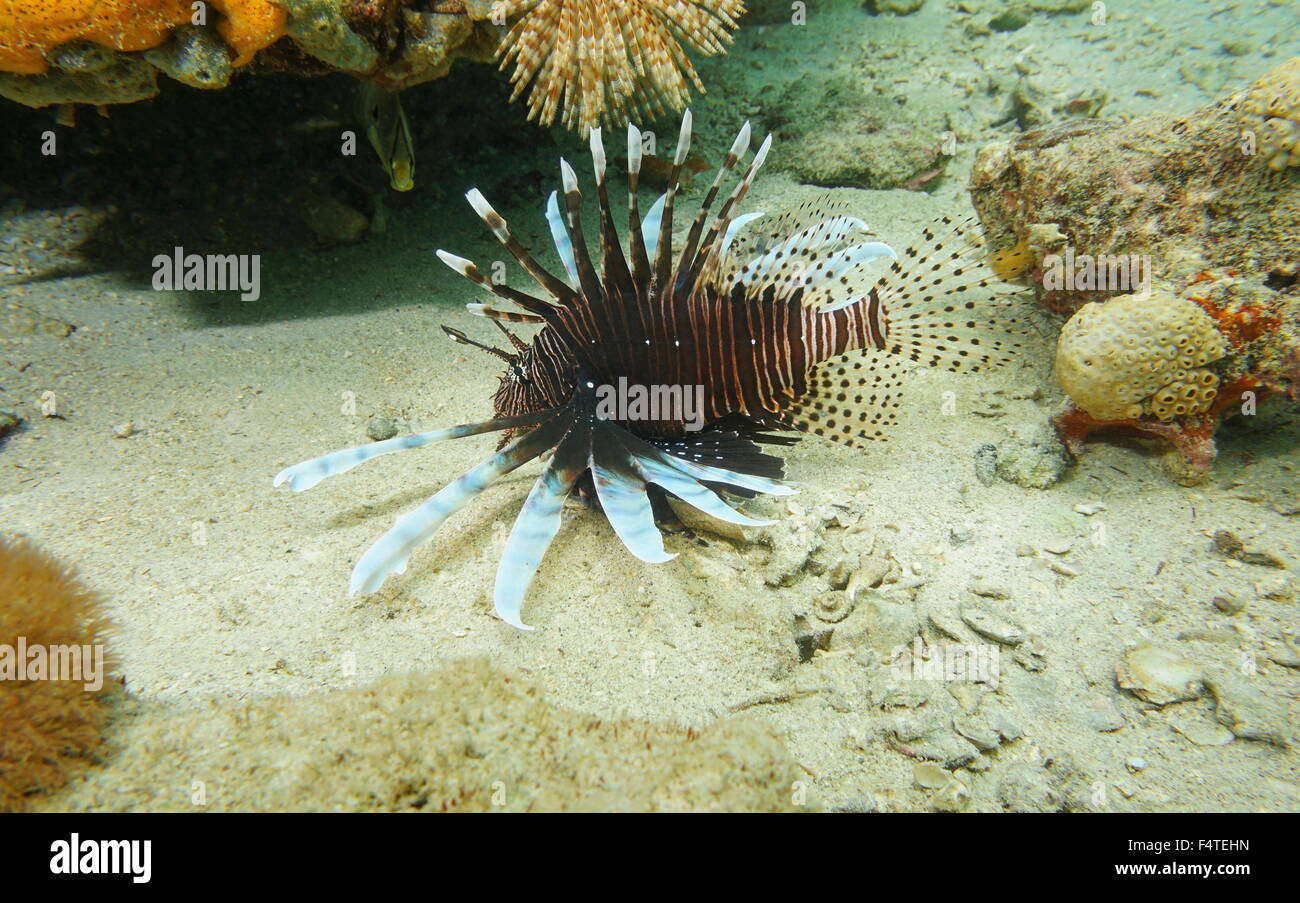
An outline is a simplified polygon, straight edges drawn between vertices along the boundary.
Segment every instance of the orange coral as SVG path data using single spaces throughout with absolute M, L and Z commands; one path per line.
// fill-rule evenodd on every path
M 121 51 L 141 51 L 163 44 L 177 25 L 189 23 L 194 13 L 190 0 L 0 0 L 0 71 L 39 75 L 50 68 L 43 54 L 71 41 L 87 41 Z M 286 13 L 266 0 L 212 0 L 212 6 L 225 17 L 217 28 L 236 54 L 235 67 L 248 63 L 256 52 L 274 42 L 284 33 Z

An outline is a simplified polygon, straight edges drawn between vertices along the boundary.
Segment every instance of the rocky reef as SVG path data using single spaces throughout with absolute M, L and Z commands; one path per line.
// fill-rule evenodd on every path
M 1182 483 L 1199 480 L 1216 456 L 1214 434 L 1224 416 L 1255 413 L 1258 403 L 1273 395 L 1300 401 L 1300 196 L 1295 142 L 1300 131 L 1300 60 L 1292 58 L 1237 94 L 1185 117 L 1151 116 L 1124 122 L 1085 120 L 1054 125 L 988 146 L 978 155 L 972 177 L 971 196 L 995 246 L 1026 262 L 1041 299 L 1051 310 L 1071 316 L 1060 334 L 1056 373 L 1071 402 L 1054 420 L 1059 433 L 1076 455 L 1091 432 L 1106 429 L 1171 442 L 1177 451 L 1173 472 Z
M 310 76 L 337 70 L 373 80 L 391 90 L 399 90 L 444 76 L 456 59 L 493 60 L 500 32 L 491 21 L 491 0 L 453 0 L 418 9 L 403 0 L 220 0 L 192 5 L 186 0 L 106 0 L 20 0 L 0 13 L 0 95 L 32 107 L 66 103 L 116 104 L 133 102 L 157 95 L 159 72 L 194 88 L 225 88 L 235 69 L 251 73 L 289 71 Z
M 684 108 L 691 84 L 698 92 L 704 89 L 682 44 L 703 55 L 722 53 L 745 8 L 742 0 L 638 1 L 609 5 L 587 0 L 220 0 L 190 4 L 190 0 L 17 0 L 0 8 L 0 95 L 32 107 L 66 103 L 119 104 L 150 98 L 158 93 L 157 72 L 195 88 L 218 89 L 227 86 L 233 72 L 348 73 L 395 92 L 445 76 L 457 59 L 514 64 L 515 97 L 528 88 L 528 115 L 548 126 L 562 109 L 563 123 L 580 130 L 636 112 L 650 116 Z M 639 43 L 625 40 L 629 34 L 640 34 Z

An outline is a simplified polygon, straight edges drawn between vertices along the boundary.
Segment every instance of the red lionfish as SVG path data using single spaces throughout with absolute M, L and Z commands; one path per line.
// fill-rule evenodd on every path
M 451 438 L 506 430 L 497 452 L 405 515 L 363 555 L 351 574 L 350 592 L 375 592 L 389 574 L 404 572 L 412 549 L 431 538 L 447 518 L 506 473 L 550 453 L 509 534 L 495 582 L 495 612 L 508 623 L 529 630 L 519 619 L 524 595 L 559 527 L 563 503 L 576 490 L 602 512 L 631 553 L 649 563 L 669 560 L 655 517 L 665 492 L 711 516 L 746 527 L 769 524 L 738 513 L 717 493 L 788 495 L 782 460 L 759 446 L 795 442 L 768 431 L 803 431 L 849 445 L 881 437 L 898 409 L 900 362 L 907 359 L 960 372 L 1005 364 L 1018 347 L 1018 319 L 981 314 L 968 292 L 1006 286 L 988 267 L 976 223 L 941 217 L 900 258 L 885 243 L 857 240 L 872 235 L 864 221 L 818 204 L 787 214 L 762 231 L 747 226 L 763 214 L 737 212 L 771 146 L 770 134 L 710 222 L 723 181 L 749 150 L 750 125 L 741 128 L 675 255 L 672 239 L 675 202 L 691 136 L 691 114 L 684 115 L 667 190 L 642 217 L 637 200 L 643 136 L 634 124 L 628 126 L 628 248 L 621 247 L 607 190 L 605 155 L 599 128 L 589 132 L 599 209 L 599 273 L 581 228 L 581 196 L 575 171 L 561 158 L 563 211 L 553 191 L 544 213 L 567 279 L 548 271 L 526 250 L 476 188 L 466 195 L 473 209 L 543 291 L 545 298 L 490 280 L 470 261 L 438 249 L 442 262 L 518 310 L 469 303 L 470 312 L 494 320 L 511 342 L 512 352 L 480 344 L 444 325 L 451 338 L 483 348 L 508 364 L 494 398 L 496 418 L 342 450 L 285 469 L 274 480 L 301 491 L 374 457 Z M 600 412 L 595 391 L 623 379 L 640 386 L 704 386 L 705 427 L 688 433 L 681 421 L 619 421 Z M 874 285 L 854 287 L 859 268 L 883 257 L 893 261 Z M 502 321 L 542 326 L 528 345 L 506 329 Z

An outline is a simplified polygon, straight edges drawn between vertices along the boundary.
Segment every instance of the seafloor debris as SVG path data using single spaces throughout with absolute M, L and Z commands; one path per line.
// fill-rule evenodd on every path
M 0 443 L 12 433 L 19 429 L 23 421 L 16 413 L 0 411 Z
M 1050 309 L 1075 316 L 1062 332 L 1056 372 L 1073 403 L 1054 420 L 1069 449 L 1077 455 L 1090 433 L 1104 428 L 1171 442 L 1178 453 L 1174 474 L 1185 483 L 1198 479 L 1215 459 L 1214 433 L 1223 416 L 1251 413 L 1269 395 L 1300 400 L 1300 194 L 1293 188 L 1295 170 L 1277 162 L 1291 148 L 1300 84 L 1300 61 L 1291 59 L 1237 95 L 1185 117 L 1146 117 L 1126 123 L 1086 120 L 1055 125 L 986 147 L 976 159 L 971 197 L 995 244 L 1029 258 L 1028 270 Z M 1106 305 L 1083 306 L 1112 298 Z
M 1202 690 L 1202 675 L 1200 667 L 1177 653 L 1161 647 L 1143 644 L 1128 651 L 1115 665 L 1116 682 L 1120 687 L 1131 692 L 1143 701 L 1159 706 L 1199 698 Z
M 1227 529 L 1220 529 L 1215 531 L 1213 537 L 1214 547 L 1218 552 L 1226 557 L 1248 564 L 1282 569 L 1287 567 L 1286 562 L 1273 552 L 1247 548 L 1241 539 L 1233 532 Z

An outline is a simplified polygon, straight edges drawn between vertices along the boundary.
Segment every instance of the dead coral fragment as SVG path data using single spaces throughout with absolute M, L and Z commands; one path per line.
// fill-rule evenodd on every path
M 89 676 L 83 667 L 80 680 L 15 679 L 0 669 L 0 812 L 24 809 L 28 795 L 60 786 L 73 766 L 91 755 L 99 745 L 104 714 L 99 690 L 86 690 Z M 42 648 L 52 655 L 55 647 L 91 647 L 103 644 L 107 630 L 102 599 L 79 582 L 71 572 L 24 540 L 0 540 L 0 656 L 17 654 L 20 636 L 25 650 Z M 34 667 L 29 655 L 23 668 Z
M 562 108 L 562 124 L 583 133 L 605 121 L 624 120 L 636 114 L 649 117 L 684 108 L 689 97 L 687 78 L 700 93 L 705 90 L 681 43 L 707 55 L 724 52 L 738 19 L 745 11 L 743 0 L 624 0 L 618 4 L 591 0 L 502 0 L 492 8 L 492 21 L 516 20 L 498 48 L 502 69 L 514 61 L 512 102 L 531 85 L 528 97 L 529 119 L 537 118 L 542 125 L 550 125 Z

